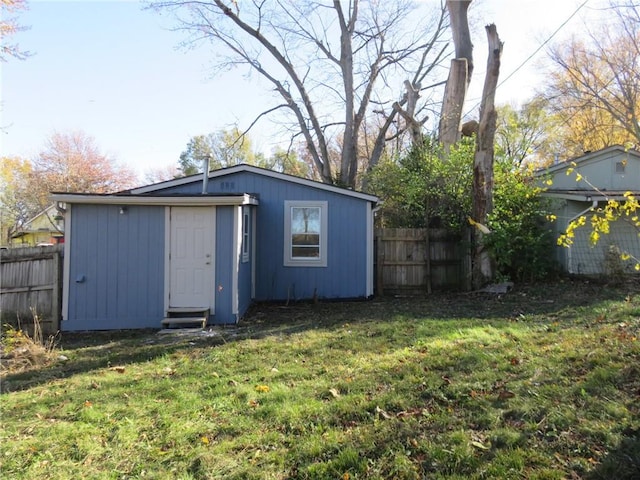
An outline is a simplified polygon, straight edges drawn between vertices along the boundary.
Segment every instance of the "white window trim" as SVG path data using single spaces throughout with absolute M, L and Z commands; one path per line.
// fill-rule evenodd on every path
M 250 249 L 251 227 L 250 221 L 251 221 L 250 211 L 248 207 L 242 207 L 242 220 L 241 224 L 242 232 L 242 262 L 245 263 L 249 261 L 250 257 Z
M 295 267 L 326 267 L 328 252 L 327 246 L 328 238 L 328 201 L 285 201 L 284 206 L 284 266 Z M 302 259 L 298 258 L 292 258 L 291 253 L 292 249 L 291 222 L 291 209 L 295 207 L 307 208 L 316 207 L 320 208 L 320 257 L 311 259 L 307 258 Z

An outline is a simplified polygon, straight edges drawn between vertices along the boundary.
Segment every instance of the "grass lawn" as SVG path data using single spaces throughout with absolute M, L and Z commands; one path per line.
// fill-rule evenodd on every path
M 585 282 L 566 282 L 517 288 L 505 296 L 438 294 L 423 298 L 388 298 L 364 302 L 256 306 L 240 325 L 199 336 L 137 332 L 62 335 L 57 353 L 69 359 L 17 372 L 5 370 L 2 377 L 0 447 L 0 477 L 16 479 L 168 479 L 420 479 L 625 479 L 640 478 L 640 287 L 637 283 L 614 287 Z

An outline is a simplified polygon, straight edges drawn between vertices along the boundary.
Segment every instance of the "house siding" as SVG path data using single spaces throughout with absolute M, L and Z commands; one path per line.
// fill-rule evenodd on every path
M 67 317 L 62 323 L 62 330 L 67 331 L 142 328 L 157 328 L 163 315 L 164 275 L 164 207 L 148 206 L 130 206 L 125 215 L 119 214 L 119 207 L 115 205 L 74 205 L 71 231 L 67 233 L 70 244 L 68 305 Z
M 637 192 L 640 187 L 640 157 L 636 151 L 626 151 L 620 147 L 610 147 L 600 151 L 587 154 L 570 163 L 558 164 L 540 173 L 551 177 L 552 184 L 546 194 L 553 198 L 552 210 L 558 218 L 551 227 L 556 237 L 565 232 L 570 222 L 582 215 L 587 216 L 587 225 L 575 230 L 571 248 L 557 247 L 555 251 L 555 257 L 565 272 L 581 275 L 600 275 L 623 271 L 633 273 L 633 263 L 620 261 L 620 252 L 626 252 L 634 256 L 640 255 L 640 239 L 636 230 L 623 219 L 611 222 L 609 234 L 603 235 L 595 246 L 591 244 L 590 237 L 593 200 L 599 201 L 598 208 L 604 205 L 604 196 L 608 194 L 619 197 L 626 191 Z M 624 172 L 616 171 L 616 163 L 624 164 Z
M 366 221 L 368 213 L 367 201 L 361 199 L 245 171 L 212 178 L 208 184 L 208 192 L 217 194 L 258 193 L 260 204 L 257 208 L 256 237 L 257 246 L 256 263 L 256 286 L 255 299 L 261 301 L 307 299 L 314 297 L 329 299 L 366 297 L 367 280 L 366 255 L 367 236 Z M 285 267 L 283 261 L 284 239 L 284 200 L 328 201 L 328 267 Z M 154 192 L 163 194 L 176 193 L 186 194 L 199 192 L 202 187 L 201 183 L 195 182 Z
M 608 149 L 599 153 L 590 154 L 591 158 L 578 162 L 575 167 L 570 163 L 562 164 L 550 169 L 553 179 L 552 190 L 580 190 L 593 191 L 594 184 L 600 191 L 615 190 L 637 190 L 640 186 L 640 159 L 636 152 L 625 152 L 619 149 Z M 625 162 L 625 173 L 616 173 L 616 162 Z M 573 172 L 567 175 L 566 170 L 573 167 Z M 583 178 L 577 181 L 578 172 Z
M 215 279 L 216 285 L 215 292 L 215 310 L 212 321 L 216 324 L 221 324 L 236 323 L 236 317 L 233 313 L 233 289 L 236 288 L 233 282 L 233 274 L 232 269 L 237 267 L 236 259 L 234 259 L 233 238 L 234 213 L 235 207 L 227 206 L 222 207 L 217 207 L 216 218 L 216 226 Z
M 640 238 L 634 226 L 624 221 L 615 221 L 610 224 L 610 232 L 602 236 L 596 245 L 592 245 L 590 241 L 590 228 L 580 228 L 575 231 L 574 243 L 568 253 L 567 271 L 572 274 L 581 275 L 587 275 L 618 274 L 622 273 L 629 274 L 635 273 L 633 262 L 621 260 L 620 256 L 621 252 L 626 252 L 637 258 L 640 254 Z

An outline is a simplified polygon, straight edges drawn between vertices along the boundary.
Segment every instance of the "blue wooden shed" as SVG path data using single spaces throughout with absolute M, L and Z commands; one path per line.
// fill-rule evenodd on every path
M 53 193 L 53 199 L 65 207 L 65 246 L 62 331 L 155 328 L 176 323 L 202 320 L 203 325 L 237 323 L 253 301 L 278 301 L 308 299 L 344 299 L 367 298 L 373 294 L 373 219 L 378 197 L 244 164 L 201 174 L 177 179 L 114 194 Z

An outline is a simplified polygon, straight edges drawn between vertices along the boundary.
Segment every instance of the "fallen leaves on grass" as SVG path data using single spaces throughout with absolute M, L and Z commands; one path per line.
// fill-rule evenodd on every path
M 489 450 L 490 448 L 490 447 L 485 445 L 478 441 L 471 441 L 471 445 L 479 449 L 484 450 Z
M 393 417 L 384 410 L 382 409 L 378 406 L 376 406 L 375 411 L 378 415 L 385 419 L 389 419 Z
M 498 397 L 499 400 L 504 400 L 512 398 L 514 398 L 516 394 L 508 390 L 503 390 L 499 392 Z

